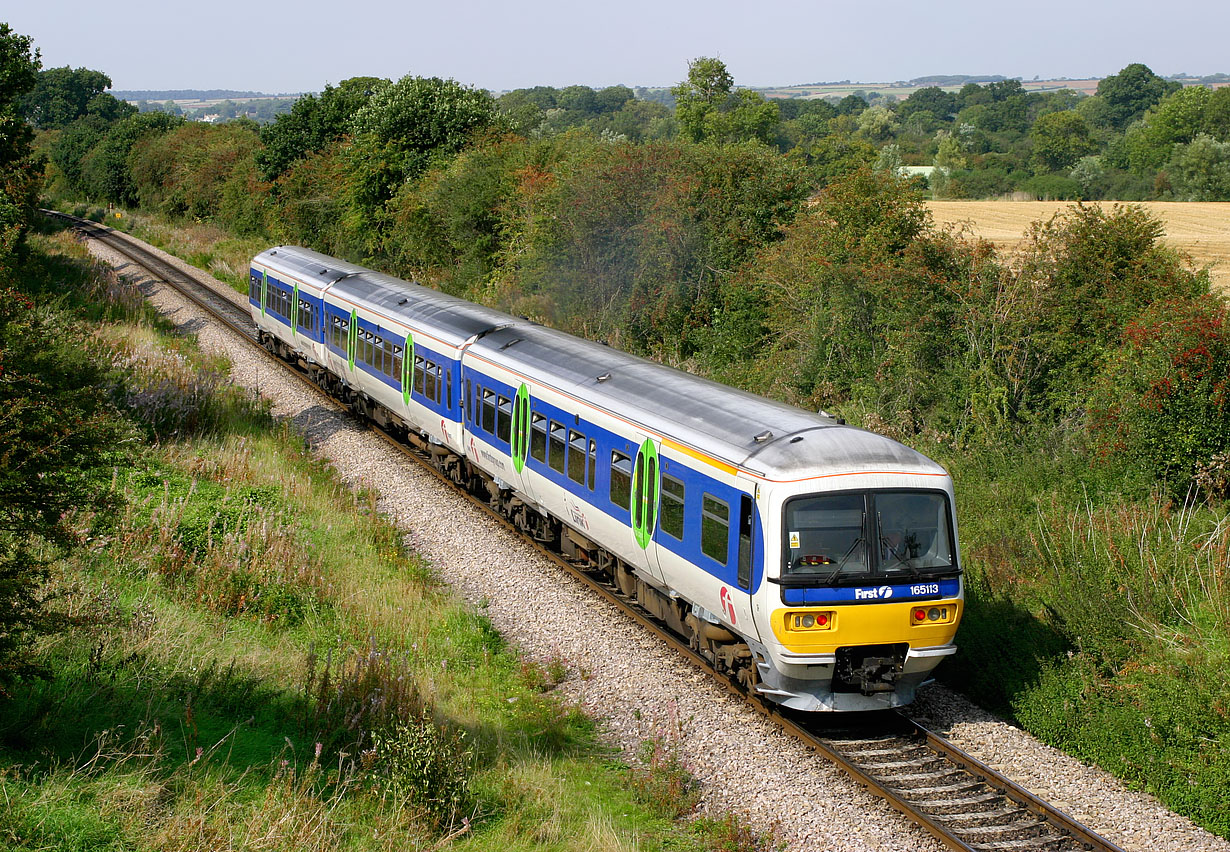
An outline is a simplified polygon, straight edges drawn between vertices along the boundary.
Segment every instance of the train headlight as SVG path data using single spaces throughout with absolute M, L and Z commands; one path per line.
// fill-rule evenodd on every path
M 911 623 L 915 625 L 951 623 L 955 616 L 955 606 L 944 604 L 945 605 L 921 606 L 914 607 L 911 613 Z
M 792 612 L 787 614 L 785 623 L 788 630 L 800 631 L 823 630 L 832 630 L 834 621 L 834 613 L 830 611 L 810 611 L 808 612 Z

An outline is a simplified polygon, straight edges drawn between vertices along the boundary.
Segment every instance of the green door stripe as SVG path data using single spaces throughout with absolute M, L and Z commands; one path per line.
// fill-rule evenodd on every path
M 512 456 L 515 470 L 519 475 L 523 471 L 528 453 L 529 439 L 530 399 L 527 385 L 523 382 L 518 389 L 514 403 L 512 430 Z
M 412 335 L 408 334 L 403 348 L 402 387 L 403 402 L 408 405 L 410 401 L 413 384 L 414 372 L 414 344 Z
M 353 372 L 355 365 L 355 358 L 356 354 L 358 333 L 357 310 L 352 309 L 348 339 L 348 367 Z
M 660 476 L 658 455 L 652 439 L 646 438 L 638 452 L 633 474 L 632 497 L 634 504 L 632 516 L 634 534 L 638 545 L 643 549 L 647 548 L 655 532 L 660 483 Z M 641 471 L 642 488 L 637 487 L 637 471 Z M 637 512 L 637 500 L 641 511 Z

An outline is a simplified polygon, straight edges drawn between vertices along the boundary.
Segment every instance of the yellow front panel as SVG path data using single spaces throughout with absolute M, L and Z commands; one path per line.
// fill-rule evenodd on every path
M 833 653 L 838 647 L 854 645 L 883 644 L 907 642 L 911 648 L 929 647 L 950 644 L 955 634 L 960 618 L 962 601 L 953 599 L 944 601 L 904 602 L 850 606 L 831 606 L 785 608 L 773 611 L 771 622 L 774 634 L 787 650 L 799 653 Z M 807 631 L 788 629 L 787 624 L 797 612 L 833 612 L 832 622 L 828 629 Z M 950 620 L 946 622 L 913 624 L 911 614 L 914 609 L 927 609 L 944 606 L 950 610 Z

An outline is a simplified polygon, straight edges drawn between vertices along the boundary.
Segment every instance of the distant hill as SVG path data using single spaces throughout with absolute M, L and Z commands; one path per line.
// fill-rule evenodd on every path
M 247 100 L 274 97 L 285 97 L 289 95 L 272 95 L 251 91 L 221 90 L 111 90 L 111 94 L 119 100 L 136 101 L 142 100 L 151 101 L 181 100 L 190 101 L 214 101 L 228 99 L 234 100 L 238 99 Z
M 970 83 L 984 84 L 1003 81 L 1008 78 L 1001 75 L 932 75 L 912 79 L 908 82 L 915 87 L 946 87 L 963 86 Z

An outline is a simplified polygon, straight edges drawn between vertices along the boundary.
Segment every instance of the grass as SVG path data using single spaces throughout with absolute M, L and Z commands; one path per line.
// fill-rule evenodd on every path
M 259 404 L 221 382 L 200 391 L 192 375 L 220 367 L 166 330 L 131 298 L 129 315 L 113 315 L 96 330 L 97 352 L 121 367 L 125 387 L 141 389 L 158 376 L 169 406 L 127 405 L 149 441 L 134 469 L 117 470 L 112 484 L 124 508 L 110 517 L 81 513 L 66 519 L 77 542 L 57 563 L 50 592 L 73 628 L 45 639 L 38 653 L 54 675 L 22 685 L 0 712 L 0 849 L 436 849 L 656 849 L 757 848 L 758 841 L 737 823 L 680 822 L 690 798 L 673 807 L 637 791 L 632 770 L 601 744 L 595 723 L 551 690 L 570 673 L 562 660 L 536 664 L 521 659 L 483 617 L 437 584 L 430 566 L 402 546 L 400 533 L 375 512 L 375 494 L 352 491 Z M 82 305 L 117 283 L 97 284 L 77 245 L 61 235 L 35 238 L 36 257 L 53 257 L 63 286 L 75 268 Z

